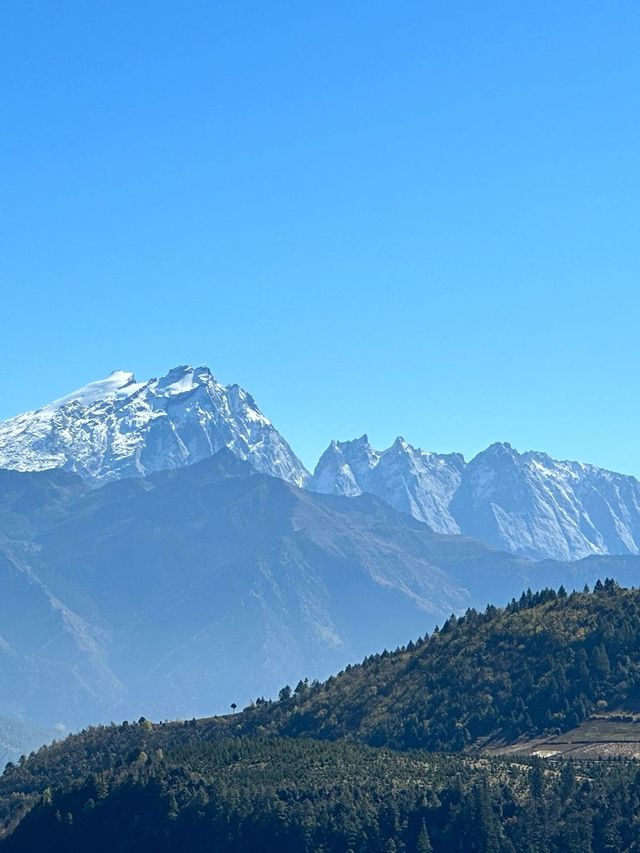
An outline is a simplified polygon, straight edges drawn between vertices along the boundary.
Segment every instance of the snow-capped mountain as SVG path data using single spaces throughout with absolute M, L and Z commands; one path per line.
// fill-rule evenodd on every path
M 373 449 L 365 436 L 353 441 L 332 443 L 319 462 L 307 487 L 318 492 L 348 495 L 370 492 L 384 499 L 395 508 L 409 513 L 440 533 L 463 533 L 521 556 L 573 560 L 595 554 L 640 554 L 640 483 L 637 479 L 577 462 L 559 462 L 540 452 L 519 453 L 506 443 L 496 443 L 467 463 L 460 454 L 441 455 L 416 449 L 400 438 L 388 449 L 381 452 Z
M 439 454 L 416 449 L 400 437 L 384 452 L 372 448 L 366 435 L 353 441 L 332 442 L 319 461 L 311 478 L 289 445 L 257 407 L 251 395 L 236 385 L 220 385 L 207 367 L 182 367 L 176 367 L 163 377 L 138 383 L 132 373 L 118 371 L 47 405 L 0 423 L 0 468 L 32 471 L 59 468 L 74 472 L 93 485 L 187 466 L 209 457 L 224 447 L 257 470 L 317 492 L 352 497 L 368 492 L 424 523 L 439 534 L 464 534 L 525 557 L 574 560 L 594 554 L 640 554 L 640 481 L 579 462 L 559 462 L 540 452 L 519 453 L 508 444 L 496 443 L 467 463 L 461 454 Z
M 164 377 L 139 383 L 131 372 L 117 371 L 39 409 L 0 423 L 0 468 L 28 471 L 61 468 L 75 472 L 96 485 L 123 477 L 144 475 L 158 471 L 183 467 L 209 457 L 226 445 L 238 458 L 249 460 L 255 469 L 301 486 L 308 477 L 307 471 L 286 442 L 256 405 L 251 395 L 236 385 L 221 385 L 206 367 L 193 368 L 182 366 L 173 369 Z
M 449 511 L 449 505 L 460 483 L 465 464 L 461 454 L 444 455 L 426 452 L 412 447 L 399 436 L 391 447 L 381 452 L 372 448 L 365 434 L 360 439 L 344 442 L 332 442 L 319 461 L 313 477 L 308 484 L 309 489 L 317 492 L 352 496 L 367 492 L 377 495 L 394 507 L 428 524 L 434 532 L 451 534 L 460 533 L 459 526 Z
M 640 554 L 640 483 L 637 479 L 578 462 L 556 461 L 544 453 L 532 451 L 520 454 L 507 443 L 497 443 L 480 453 L 466 466 L 461 483 L 449 507 L 464 533 L 513 552 L 528 556 L 561 559 L 576 559 L 594 554 Z

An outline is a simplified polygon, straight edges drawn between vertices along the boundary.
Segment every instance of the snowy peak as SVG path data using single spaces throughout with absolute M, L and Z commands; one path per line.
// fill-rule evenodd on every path
M 113 399 L 119 395 L 126 396 L 131 394 L 136 383 L 134 374 L 129 372 L 117 370 L 111 373 L 107 378 L 92 382 L 64 397 L 52 402 L 40 409 L 38 413 L 47 414 L 74 402 L 85 407 L 101 401 Z
M 361 494 L 363 490 L 359 484 L 359 480 L 365 480 L 370 469 L 377 464 L 379 456 L 369 443 L 366 433 L 360 438 L 344 442 L 333 440 L 318 462 L 313 480 L 313 485 L 310 489 L 317 492 L 351 496 L 355 496 Z
M 308 487 L 311 491 L 348 496 L 356 496 L 372 489 L 366 487 L 370 472 L 379 463 L 380 453 L 372 448 L 365 433 L 360 438 L 344 442 L 332 440 L 329 446 L 320 459 Z
M 399 453 L 410 453 L 413 449 L 406 441 L 402 436 L 397 436 L 393 444 L 388 450 L 394 450 Z
M 577 462 L 557 461 L 544 453 L 533 451 L 520 454 L 508 445 L 493 445 L 473 459 L 467 467 L 460 487 L 451 504 L 451 510 L 465 533 L 524 556 L 572 560 L 595 554 L 640 554 L 640 482 L 634 478 Z
M 56 468 L 75 472 L 92 484 L 189 466 L 226 448 L 239 459 L 248 461 L 255 469 L 317 492 L 347 496 L 371 493 L 443 534 L 464 534 L 525 557 L 572 560 L 595 554 L 640 554 L 640 481 L 584 463 L 558 461 L 539 451 L 520 453 L 507 442 L 496 442 L 467 463 L 461 454 L 439 454 L 414 447 L 400 435 L 385 451 L 373 448 L 366 434 L 350 441 L 332 441 L 318 462 L 312 477 L 248 392 L 237 385 L 222 385 L 206 366 L 179 365 L 160 378 L 139 381 L 130 371 L 118 370 L 40 408 L 0 423 L 0 468 L 33 471 Z
M 156 471 L 186 466 L 212 455 L 225 446 L 240 458 L 248 460 L 256 469 L 300 485 L 306 481 L 308 474 L 287 443 L 258 408 L 251 395 L 236 385 L 224 386 L 218 382 L 206 366 L 194 368 L 184 365 L 173 368 L 163 377 L 138 382 L 132 373 L 119 370 L 104 379 L 93 382 L 33 412 L 25 413 L 0 424 L 0 467 L 22 470 L 40 470 L 58 467 L 76 472 L 92 483 L 98 484 L 122 477 L 145 475 Z
M 321 458 L 308 485 L 311 490 L 347 495 L 371 492 L 395 507 L 426 523 L 437 533 L 463 533 L 500 548 L 527 557 L 572 560 L 595 554 L 640 554 L 640 484 L 637 479 L 578 462 L 559 462 L 544 453 L 533 451 L 520 453 L 507 442 L 494 443 L 467 464 L 461 454 L 436 454 L 413 447 L 402 437 L 398 437 L 390 448 L 380 452 L 372 449 L 368 441 L 334 442 Z
M 318 463 L 315 474 L 309 486 L 311 490 L 319 493 L 340 495 L 352 497 L 362 494 L 362 489 L 358 484 L 355 474 L 350 465 L 347 449 L 349 444 L 332 441 L 327 449 L 323 454 Z
M 332 442 L 319 461 L 308 487 L 313 491 L 351 496 L 366 492 L 379 496 L 397 509 L 408 513 L 429 525 L 434 531 L 444 533 L 459 533 L 458 527 L 447 508 L 453 493 L 458 486 L 464 461 L 459 454 L 445 455 L 429 453 L 413 447 L 401 437 L 397 438 L 391 447 L 383 451 L 378 451 L 371 447 L 366 435 L 356 440 L 344 442 Z
M 150 384 L 154 386 L 154 391 L 159 395 L 169 397 L 192 392 L 195 388 L 212 383 L 216 383 L 208 368 L 204 367 L 194 369 L 188 366 L 180 366 L 174 368 L 164 377 L 158 380 L 152 380 Z

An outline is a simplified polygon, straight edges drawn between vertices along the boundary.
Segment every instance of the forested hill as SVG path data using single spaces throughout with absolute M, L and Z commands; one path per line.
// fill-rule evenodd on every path
M 504 609 L 489 607 L 482 613 L 471 610 L 462 618 L 451 617 L 438 631 L 401 649 L 374 655 L 320 684 L 300 684 L 292 691 L 285 687 L 278 702 L 258 702 L 233 721 L 237 733 L 264 732 L 329 739 L 345 738 L 402 749 L 420 747 L 432 750 L 457 751 L 497 739 L 512 741 L 520 737 L 573 729 L 596 710 L 640 706 L 640 590 L 620 588 L 609 579 L 590 592 L 566 594 L 564 589 L 527 593 Z
M 637 849 L 634 816 L 640 806 L 640 779 L 636 762 L 567 762 L 495 759 L 482 755 L 446 755 L 441 753 L 475 749 L 486 742 L 574 727 L 595 710 L 636 707 L 640 694 L 640 590 L 624 590 L 607 580 L 590 593 L 528 592 L 507 607 L 450 619 L 440 630 L 402 649 L 373 656 L 322 684 L 299 684 L 294 691 L 284 688 L 279 702 L 260 701 L 236 716 L 172 723 L 137 722 L 91 728 L 9 766 L 0 780 L 0 847 L 8 851 L 163 850 L 205 851 L 214 842 L 219 851 L 324 851 L 328 853 L 385 853 L 423 851 L 593 851 Z M 408 749 L 416 746 L 443 752 L 436 754 Z
M 126 761 L 99 774 L 75 775 L 73 781 L 46 789 L 21 820 L 0 834 L 0 848 L 7 853 L 87 853 L 175 853 L 206 853 L 431 853 L 514 853 L 519 850 L 540 853 L 589 853 L 636 850 L 637 831 L 633 818 L 640 806 L 640 787 L 636 762 L 581 762 L 577 768 L 569 761 L 563 767 L 538 761 L 509 762 L 503 759 L 373 749 L 362 745 L 267 737 L 196 742 L 169 750 L 137 749 Z M 131 728 L 144 736 L 145 726 L 136 726 Z

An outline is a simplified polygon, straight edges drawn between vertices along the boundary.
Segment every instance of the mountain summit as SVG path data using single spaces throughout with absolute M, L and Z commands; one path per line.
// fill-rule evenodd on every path
M 321 457 L 307 488 L 318 492 L 351 496 L 366 492 L 377 495 L 394 507 L 426 523 L 437 533 L 468 535 L 494 546 L 529 558 L 540 559 L 575 560 L 594 554 L 640 554 L 640 482 L 635 478 L 579 462 L 557 461 L 544 453 L 533 451 L 520 453 L 507 443 L 495 443 L 467 463 L 461 454 L 437 454 L 415 448 L 399 437 L 390 448 L 380 452 L 371 447 L 366 436 L 351 441 L 333 442 Z
M 367 492 L 377 495 L 397 509 L 408 513 L 418 520 L 427 523 L 435 532 L 449 534 L 461 533 L 459 526 L 449 511 L 449 504 L 460 483 L 465 463 L 461 454 L 440 454 L 428 452 L 412 447 L 400 436 L 386 451 L 376 451 L 365 436 L 358 439 L 342 442 L 333 441 L 318 462 L 313 478 L 308 482 L 308 488 L 316 492 L 352 496 Z
M 593 555 L 640 554 L 640 482 L 635 478 L 578 462 L 558 461 L 537 450 L 520 453 L 507 443 L 495 443 L 467 463 L 460 453 L 441 454 L 418 449 L 399 436 L 387 450 L 375 450 L 365 435 L 351 441 L 333 441 L 321 457 L 312 477 L 248 392 L 236 385 L 221 385 L 207 367 L 178 366 L 162 377 L 139 382 L 131 372 L 117 371 L 39 409 L 0 423 L 0 468 L 31 472 L 57 468 L 79 474 L 89 485 L 98 486 L 114 480 L 187 467 L 226 448 L 235 456 L 250 463 L 253 469 L 315 492 L 352 497 L 368 492 L 429 526 L 435 533 L 466 535 L 528 559 L 576 560 Z
M 146 475 L 161 470 L 180 468 L 209 457 L 226 446 L 239 458 L 248 460 L 256 470 L 276 476 L 300 486 L 308 477 L 307 472 L 288 444 L 258 408 L 251 395 L 237 385 L 221 385 L 207 367 L 178 366 L 164 376 L 139 383 L 131 372 L 117 371 L 37 410 L 19 415 L 0 424 L 0 467 L 28 471 L 62 468 L 76 473 L 95 485 L 123 477 Z

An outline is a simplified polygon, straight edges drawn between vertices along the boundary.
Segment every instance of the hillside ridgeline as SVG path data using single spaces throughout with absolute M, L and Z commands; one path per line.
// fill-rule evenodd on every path
M 596 711 L 637 706 L 640 699 L 640 590 L 621 588 L 611 580 L 597 583 L 593 592 L 571 593 L 546 589 L 534 594 L 529 591 L 503 609 L 490 606 L 482 613 L 470 609 L 462 618 L 451 617 L 441 629 L 398 650 L 376 654 L 320 684 L 299 683 L 294 691 L 284 687 L 277 703 L 259 701 L 235 719 L 233 729 L 237 734 L 271 732 L 291 736 L 357 740 L 372 745 L 401 749 L 418 748 L 441 751 L 462 751 L 496 741 L 513 742 L 520 738 L 559 733 L 576 727 Z

